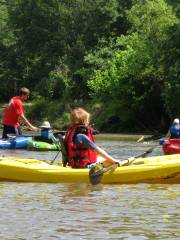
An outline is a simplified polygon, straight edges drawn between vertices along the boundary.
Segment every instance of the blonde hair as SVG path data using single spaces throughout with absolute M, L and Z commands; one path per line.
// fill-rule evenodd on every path
M 89 123 L 90 114 L 85 110 L 82 108 L 76 108 L 72 110 L 70 116 L 70 125 L 72 126 L 76 125 L 80 124 L 78 125 L 83 125 L 87 126 Z

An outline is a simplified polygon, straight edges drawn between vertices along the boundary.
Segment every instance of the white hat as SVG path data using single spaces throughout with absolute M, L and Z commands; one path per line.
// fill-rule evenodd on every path
M 176 117 L 173 121 L 174 124 L 179 124 L 179 119 L 177 118 Z
M 49 122 L 48 121 L 44 121 L 40 127 L 41 128 L 51 128 L 51 126 Z

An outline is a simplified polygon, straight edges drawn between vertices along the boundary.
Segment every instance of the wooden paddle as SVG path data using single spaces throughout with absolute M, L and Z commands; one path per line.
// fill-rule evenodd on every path
M 117 164 L 114 164 L 108 167 L 104 168 L 103 168 L 102 164 L 99 164 L 91 168 L 89 172 L 89 178 L 90 182 L 92 185 L 96 185 L 100 183 L 104 173 L 109 171 L 113 169 L 115 169 L 120 165 L 116 163 Z M 156 146 L 154 147 L 152 147 L 147 150 L 143 153 L 134 157 L 129 158 L 125 164 L 123 164 L 123 166 L 126 165 L 126 166 L 131 165 L 134 161 L 134 160 L 138 158 L 142 158 L 146 157 L 149 153 L 151 153 Z

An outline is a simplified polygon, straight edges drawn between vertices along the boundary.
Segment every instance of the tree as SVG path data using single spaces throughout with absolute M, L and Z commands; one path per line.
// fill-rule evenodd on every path
M 89 82 L 89 85 L 93 92 L 95 97 L 100 99 L 108 105 L 111 109 L 110 115 L 118 115 L 121 120 L 127 125 L 128 123 L 134 126 L 138 125 L 150 129 L 159 121 L 159 127 L 167 116 L 167 109 L 163 107 L 165 103 L 163 96 L 164 88 L 166 87 L 165 80 L 165 73 L 163 69 L 162 52 L 162 46 L 168 39 L 168 31 L 177 23 L 177 19 L 170 6 L 169 6 L 162 0 L 153 1 L 145 0 L 138 0 L 128 12 L 128 18 L 132 24 L 132 28 L 128 35 L 117 38 L 117 45 L 116 52 L 107 60 L 109 63 L 109 67 L 105 69 L 103 66 L 95 70 L 95 74 Z M 92 58 L 89 54 L 89 59 L 87 56 L 87 61 Z

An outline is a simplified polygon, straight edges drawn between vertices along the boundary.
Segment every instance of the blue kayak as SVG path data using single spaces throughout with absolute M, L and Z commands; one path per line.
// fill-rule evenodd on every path
M 10 138 L 6 139 L 2 139 L 1 137 L 0 142 L 0 149 L 16 149 L 27 148 L 28 141 L 32 139 L 32 137 L 30 136 L 17 136 Z

